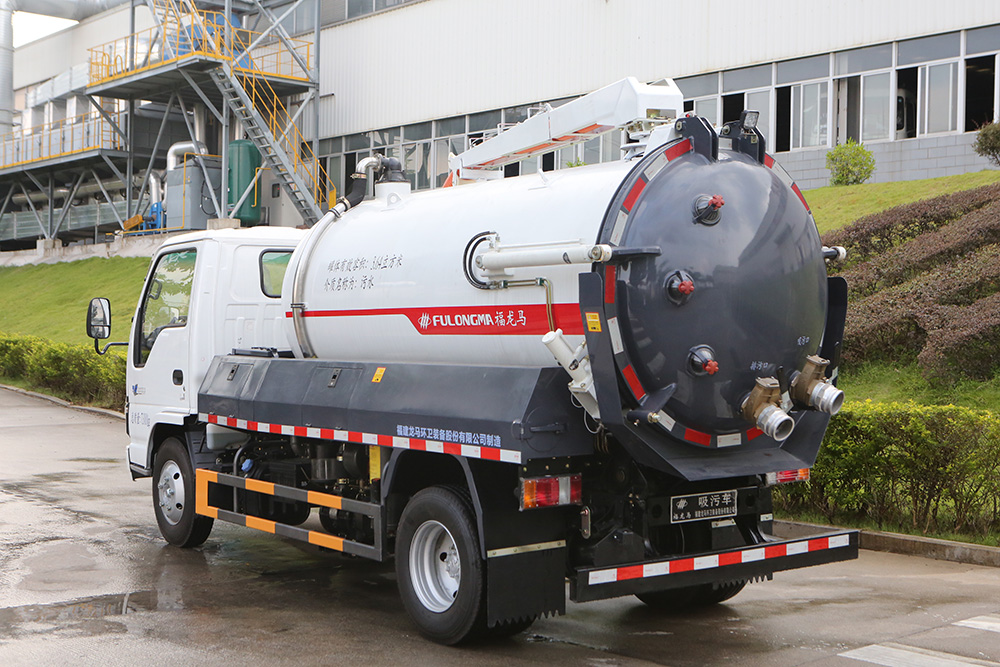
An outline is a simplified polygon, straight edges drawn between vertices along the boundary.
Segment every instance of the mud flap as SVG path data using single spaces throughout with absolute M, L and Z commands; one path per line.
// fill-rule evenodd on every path
M 508 621 L 514 621 L 546 615 L 561 615 L 565 613 L 566 601 L 565 589 L 566 547 L 561 547 L 513 554 L 491 556 L 487 561 L 487 623 L 489 627 Z

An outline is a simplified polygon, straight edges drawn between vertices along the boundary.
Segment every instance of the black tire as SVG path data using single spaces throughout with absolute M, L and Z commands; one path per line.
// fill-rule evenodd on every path
M 485 635 L 492 639 L 497 639 L 510 637 L 526 630 L 534 623 L 537 617 L 529 617 L 531 618 L 499 623 L 493 627 L 486 630 Z
M 282 522 L 289 525 L 297 526 L 302 524 L 310 518 L 312 509 L 310 505 L 297 502 L 286 506 L 286 510 L 282 514 L 284 520 Z
M 637 593 L 636 597 L 647 605 L 665 611 L 674 611 L 679 612 L 692 608 L 721 603 L 737 595 L 746 585 L 746 581 L 721 584 L 713 588 L 712 583 L 653 592 Z
M 449 488 L 433 487 L 419 492 L 410 499 L 401 516 L 396 539 L 396 570 L 399 589 L 404 607 L 422 634 L 435 642 L 451 645 L 485 633 L 485 605 L 484 564 L 480 556 L 478 535 L 471 505 L 467 497 Z
M 166 438 L 158 449 L 154 459 L 152 493 L 154 511 L 161 534 L 168 543 L 184 548 L 200 546 L 209 537 L 215 519 L 195 514 L 195 476 L 186 447 L 175 438 Z

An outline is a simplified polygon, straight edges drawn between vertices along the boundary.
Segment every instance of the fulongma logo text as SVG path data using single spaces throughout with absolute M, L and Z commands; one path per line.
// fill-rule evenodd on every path
M 421 329 L 445 327 L 460 327 L 507 326 L 512 327 L 523 326 L 527 323 L 523 310 L 518 310 L 516 316 L 514 311 L 510 311 L 509 315 L 499 311 L 494 315 L 490 313 L 432 314 L 425 312 L 418 317 L 418 323 Z

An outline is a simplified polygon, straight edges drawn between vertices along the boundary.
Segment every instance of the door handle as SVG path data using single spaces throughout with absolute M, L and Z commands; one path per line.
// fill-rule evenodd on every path
M 183 375 L 183 371 L 179 369 L 175 369 L 172 374 L 172 378 L 173 384 L 178 386 L 182 385 L 184 380 Z

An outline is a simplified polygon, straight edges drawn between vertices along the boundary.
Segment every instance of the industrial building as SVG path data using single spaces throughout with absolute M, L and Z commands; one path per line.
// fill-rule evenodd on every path
M 958 3 L 844 0 L 679 3 L 660 0 L 207 0 L 96 0 L 77 2 L 0 0 L 0 62 L 0 127 L 0 250 L 101 242 L 117 237 L 205 227 L 210 219 L 237 218 L 244 224 L 311 225 L 345 185 L 358 160 L 374 151 L 399 157 L 415 190 L 439 188 L 448 175 L 448 158 L 546 105 L 555 106 L 629 75 L 647 82 L 673 77 L 685 95 L 685 108 L 720 124 L 737 118 L 744 107 L 759 110 L 768 149 L 805 189 L 828 184 L 824 153 L 849 139 L 863 142 L 876 154 L 876 181 L 917 179 L 978 170 L 989 165 L 970 150 L 976 128 L 1000 115 L 1000 2 L 968 0 Z M 616 132 L 505 167 L 507 175 L 619 159 L 620 137 Z M 80 20 L 74 27 L 10 51 L 10 14 L 20 9 Z

